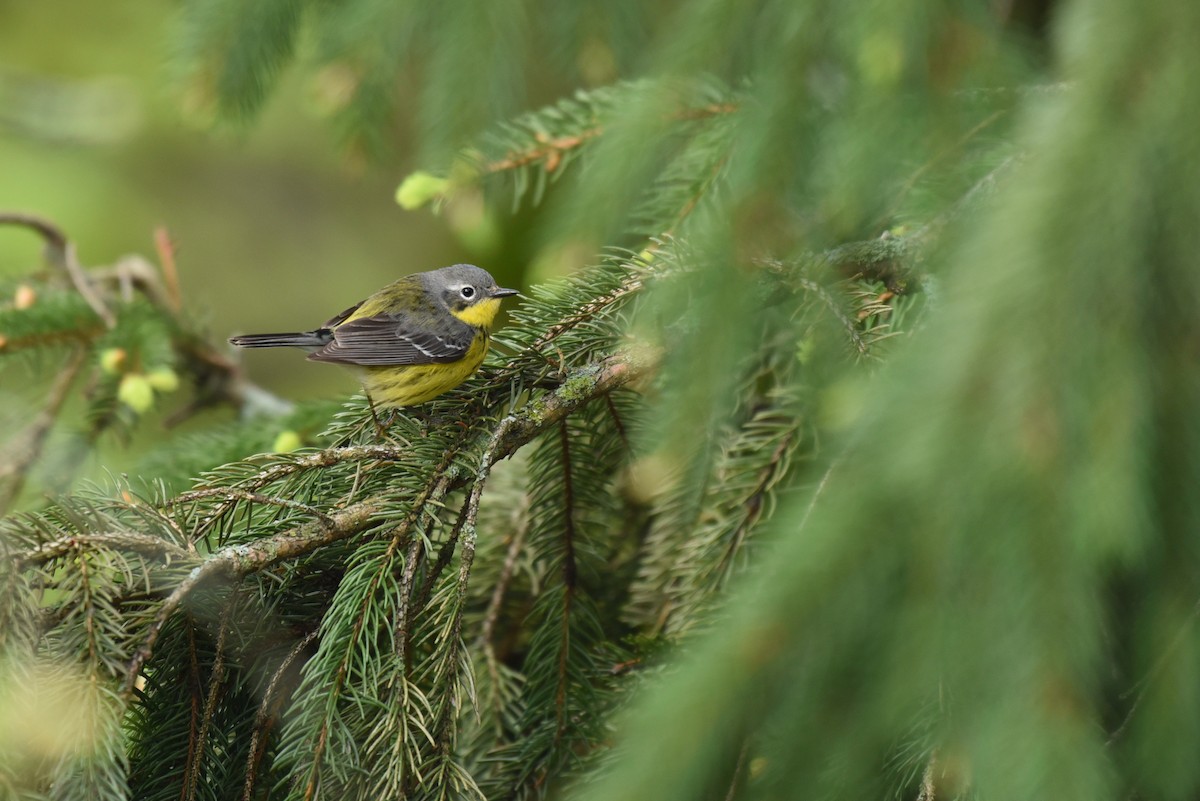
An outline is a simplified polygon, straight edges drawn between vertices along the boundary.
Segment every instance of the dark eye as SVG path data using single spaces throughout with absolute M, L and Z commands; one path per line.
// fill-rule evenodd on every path
M 461 296 L 465 299 L 471 299 L 475 294 L 476 290 L 471 286 L 464 286 L 460 291 Z

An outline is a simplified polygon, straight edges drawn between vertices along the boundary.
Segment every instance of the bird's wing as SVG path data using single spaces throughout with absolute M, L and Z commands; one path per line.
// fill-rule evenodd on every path
M 323 324 L 322 328 L 326 329 L 330 329 L 334 328 L 342 323 L 363 305 L 367 301 L 361 301 L 344 310 L 328 320 Z
M 457 320 L 451 325 L 440 326 L 438 331 L 419 330 L 403 316 L 385 314 L 353 319 L 333 329 L 333 341 L 308 356 L 309 360 L 367 366 L 403 366 L 454 362 L 465 356 L 475 336 L 475 330 L 470 326 Z

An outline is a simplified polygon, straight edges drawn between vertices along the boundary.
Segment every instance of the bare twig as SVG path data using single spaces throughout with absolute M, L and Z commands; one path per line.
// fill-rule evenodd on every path
M 5 512 L 16 499 L 23 488 L 31 467 L 41 454 L 47 438 L 65 402 L 71 387 L 85 364 L 86 350 L 78 347 L 69 357 L 54 382 L 40 411 L 33 421 L 18 437 L 12 448 L 14 455 L 11 461 L 0 466 L 0 481 L 6 481 L 0 488 L 0 512 Z
M 936 750 L 930 757 L 922 775 L 921 788 L 916 801 L 935 801 L 936 797 L 936 789 L 935 772 L 937 768 L 937 754 Z
M 7 352 L 59 342 L 91 342 L 105 330 L 113 328 L 118 320 L 105 299 L 111 295 L 129 300 L 135 289 L 167 316 L 179 321 L 181 334 L 172 341 L 197 389 L 196 396 L 189 405 L 168 419 L 168 424 L 173 424 L 201 409 L 219 402 L 228 402 L 246 411 L 263 411 L 277 414 L 288 408 L 287 404 L 245 379 L 238 364 L 178 320 L 182 304 L 173 246 L 161 228 L 156 233 L 156 246 L 161 262 L 161 271 L 143 257 L 136 255 L 125 256 L 112 266 L 86 269 L 80 264 L 73 244 L 56 224 L 38 216 L 16 212 L 0 212 L 0 224 L 20 225 L 32 230 L 45 240 L 45 261 L 64 275 L 97 316 L 102 325 L 87 325 L 74 330 L 0 341 L 0 348 Z
M 55 223 L 36 215 L 18 212 L 0 212 L 0 225 L 9 224 L 27 227 L 34 231 L 45 240 L 47 249 L 52 252 L 50 257 L 56 264 L 61 262 L 62 258 L 61 254 L 65 250 L 68 240 L 63 231 Z
M 175 257 L 175 246 L 165 226 L 160 226 L 155 229 L 154 236 L 155 245 L 162 271 L 166 293 L 166 301 L 172 310 L 178 313 L 182 308 L 182 295 Z
M 66 274 L 78 292 L 109 329 L 116 324 L 116 318 L 95 290 L 87 273 L 79 262 L 74 245 L 54 223 L 35 215 L 16 212 L 2 212 L 0 216 L 0 224 L 12 224 L 24 226 L 37 232 L 46 241 L 46 256 L 48 261 Z
M 91 272 L 93 279 L 118 286 L 126 303 L 132 298 L 132 293 L 135 288 L 155 305 L 173 314 L 179 311 L 160 277 L 159 270 L 149 261 L 140 255 L 132 254 L 121 257 L 113 266 L 93 268 Z

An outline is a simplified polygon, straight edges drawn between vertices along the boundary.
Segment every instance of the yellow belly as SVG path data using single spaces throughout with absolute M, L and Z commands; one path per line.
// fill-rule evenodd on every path
M 360 374 L 363 387 L 375 405 L 382 408 L 416 405 L 427 401 L 461 384 L 477 370 L 487 352 L 489 337 L 485 332 L 478 332 L 463 359 L 450 363 L 411 366 L 377 367 L 364 368 Z

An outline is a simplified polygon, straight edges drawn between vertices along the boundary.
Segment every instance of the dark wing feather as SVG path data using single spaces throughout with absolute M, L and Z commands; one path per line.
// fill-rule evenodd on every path
M 334 328 L 340 324 L 347 318 L 361 307 L 367 301 L 361 301 L 344 310 L 328 320 L 323 324 L 322 328 L 329 329 Z
M 308 356 L 309 360 L 367 366 L 403 366 L 454 362 L 464 358 L 476 334 L 472 327 L 457 320 L 436 333 L 417 330 L 405 318 L 385 314 L 351 320 L 333 329 L 333 341 Z

